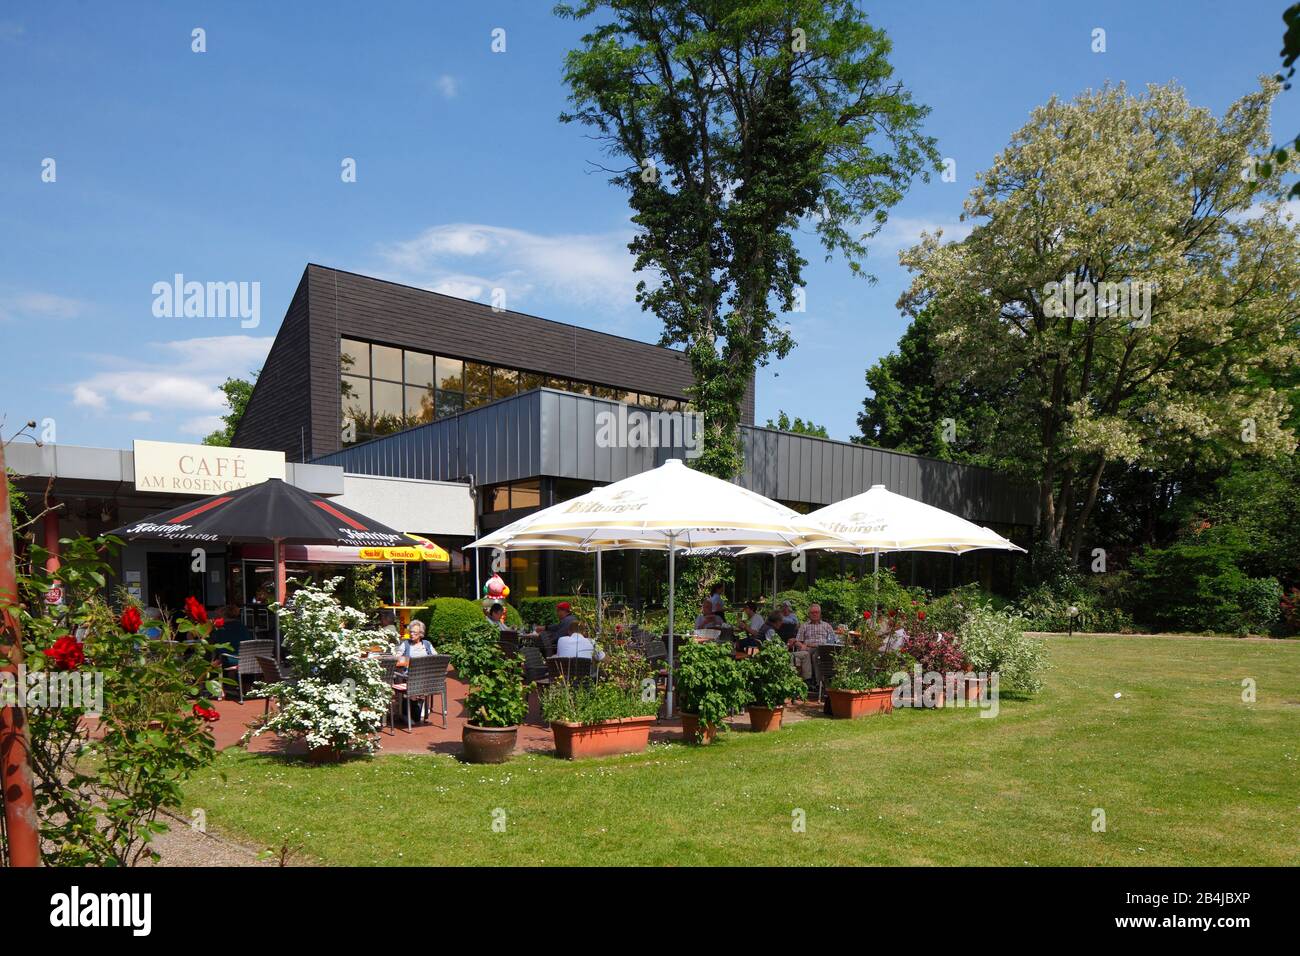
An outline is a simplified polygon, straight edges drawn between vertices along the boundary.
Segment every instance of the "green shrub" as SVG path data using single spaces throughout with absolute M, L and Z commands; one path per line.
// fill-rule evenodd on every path
M 492 666 L 494 660 L 501 652 L 499 640 L 500 632 L 496 625 L 480 616 L 480 620 L 465 629 L 458 641 L 449 642 L 438 648 L 439 652 L 448 654 L 460 680 L 470 684 L 481 673 Z
M 1160 630 L 1211 631 L 1229 633 L 1267 632 L 1277 623 L 1282 590 L 1275 578 L 1251 578 L 1239 567 L 1246 550 L 1233 531 L 1203 533 L 1161 549 L 1149 548 L 1132 558 L 1134 613 L 1142 622 Z
M 682 712 L 698 715 L 701 735 L 706 725 L 713 725 L 720 731 L 726 730 L 725 717 L 745 707 L 749 701 L 748 686 L 739 662 L 734 658 L 731 646 L 727 642 L 688 643 L 680 648 L 679 665 L 675 680 Z
M 596 606 L 594 597 L 573 595 L 567 596 L 560 596 L 528 597 L 519 600 L 519 614 L 523 625 L 530 629 L 544 628 L 557 620 L 556 605 L 561 602 L 569 602 L 575 615 L 582 619 L 594 619 Z
M 528 687 L 524 685 L 522 660 L 517 657 L 507 657 L 497 649 L 494 654 L 484 657 L 481 666 L 471 682 L 471 686 L 465 700 L 466 717 L 469 722 L 479 727 L 509 727 L 522 723 L 526 716 Z
M 439 597 L 426 602 L 425 606 L 414 613 L 413 618 L 425 622 L 428 639 L 442 652 L 442 644 L 459 642 L 466 629 L 486 619 L 482 603 L 470 599 L 451 597 Z M 506 608 L 507 625 L 518 629 L 523 623 L 517 611 L 507 603 Z
M 541 710 L 546 722 L 568 722 L 589 725 L 607 720 L 656 715 L 660 706 L 652 689 L 648 700 L 640 688 L 625 688 L 614 682 L 603 680 L 595 683 L 558 681 L 545 688 L 541 696 Z
M 741 668 L 747 684 L 750 702 L 757 706 L 770 709 L 784 706 L 786 700 L 804 699 L 808 688 L 792 663 L 790 655 L 783 642 L 771 639 L 763 641 L 757 653 L 741 661 Z
M 806 590 L 806 599 L 802 605 L 795 605 L 802 621 L 807 618 L 806 610 L 808 605 L 815 603 L 821 606 L 823 620 L 836 624 L 856 625 L 863 611 L 871 605 L 869 591 L 864 591 L 861 583 L 848 577 L 837 577 L 823 578 L 819 576 L 816 582 Z
M 959 643 L 973 670 L 999 673 L 1000 691 L 1030 695 L 1042 689 L 1041 671 L 1048 666 L 1043 641 L 1025 635 L 1025 620 L 1012 611 L 995 609 L 991 604 L 977 602 L 966 607 L 964 618 L 958 630 Z
M 1101 594 L 1083 585 L 1066 594 L 1058 594 L 1046 583 L 1029 589 L 1016 601 L 1016 609 L 1025 620 L 1026 629 L 1035 631 L 1062 632 L 1120 633 L 1132 630 L 1133 624 L 1131 617 L 1123 608 L 1105 605 Z M 1071 607 L 1076 612 L 1071 615 Z

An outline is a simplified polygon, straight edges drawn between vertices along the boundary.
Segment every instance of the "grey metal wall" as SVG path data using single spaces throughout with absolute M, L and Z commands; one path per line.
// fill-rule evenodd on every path
M 542 476 L 608 483 L 648 470 L 673 457 L 687 457 L 685 446 L 634 447 L 598 441 L 598 413 L 621 414 L 618 402 L 544 389 L 539 389 L 319 458 L 317 464 L 341 465 L 350 473 L 455 481 L 473 475 L 476 484 L 485 485 Z M 982 523 L 1030 525 L 1035 520 L 1036 499 L 1033 491 L 987 469 L 949 463 L 855 444 L 742 426 L 745 467 L 739 483 L 775 500 L 822 506 L 861 492 L 876 484 Z

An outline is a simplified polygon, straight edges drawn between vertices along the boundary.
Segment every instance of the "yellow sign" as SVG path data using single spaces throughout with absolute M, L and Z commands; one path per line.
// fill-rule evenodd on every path
M 449 562 L 449 554 L 443 549 L 427 539 L 416 535 L 406 534 L 415 543 L 410 547 L 368 548 L 359 548 L 359 557 L 364 560 L 387 561 L 420 561 Z
M 285 479 L 285 456 L 284 452 L 202 445 L 136 440 L 134 446 L 135 490 L 193 495 L 210 495 L 236 490 L 259 483 L 269 478 Z

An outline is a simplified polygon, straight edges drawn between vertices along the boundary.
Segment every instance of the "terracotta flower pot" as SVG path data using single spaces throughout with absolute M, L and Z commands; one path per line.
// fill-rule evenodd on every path
M 959 693 L 963 693 L 966 701 L 973 703 L 979 700 L 985 681 L 978 677 L 966 677 L 959 689 Z
M 717 738 L 717 726 L 712 724 L 704 726 L 701 735 L 701 727 L 698 716 L 694 714 L 682 713 L 681 715 L 683 732 L 688 743 L 710 744 Z
M 893 708 L 893 687 L 887 687 L 862 691 L 835 689 L 829 689 L 832 716 L 836 718 L 849 719 L 880 713 L 891 713 Z
M 569 722 L 552 722 L 551 727 L 555 743 L 556 756 L 565 759 L 577 759 L 643 752 L 647 748 L 650 729 L 656 719 L 653 715 L 609 720 L 587 725 Z
M 466 762 L 480 764 L 498 764 L 506 762 L 515 747 L 518 729 L 517 725 L 506 727 L 480 727 L 466 722 L 462 731 L 463 755 Z
M 317 764 L 337 763 L 343 759 L 344 752 L 338 748 L 331 746 L 318 746 L 310 749 L 307 754 L 307 758 L 310 763 Z
M 750 705 L 747 709 L 749 714 L 752 732 L 773 732 L 781 729 L 783 716 L 783 707 L 767 708 L 754 705 Z

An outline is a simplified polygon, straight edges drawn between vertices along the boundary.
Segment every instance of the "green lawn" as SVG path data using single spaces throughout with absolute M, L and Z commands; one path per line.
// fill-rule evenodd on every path
M 569 764 L 540 754 L 494 768 L 466 766 L 446 756 L 383 757 L 323 768 L 230 751 L 187 789 L 192 805 L 206 808 L 209 827 L 266 847 L 301 844 L 305 857 L 336 864 L 722 864 L 1300 865 L 1300 642 L 1261 642 L 1226 639 L 1053 637 L 1048 640 L 1052 668 L 1045 692 L 1029 702 L 1003 700 L 1000 717 L 982 720 L 975 711 L 905 712 L 853 721 L 809 720 L 768 735 L 729 733 L 714 747 L 654 746 L 645 755 Z M 1243 703 L 1241 681 L 1257 681 L 1257 703 Z M 1094 807 L 1106 811 L 1106 833 L 1092 831 Z M 794 810 L 806 814 L 806 833 L 792 832 Z M 494 810 L 505 813 L 505 832 L 493 832 Z

